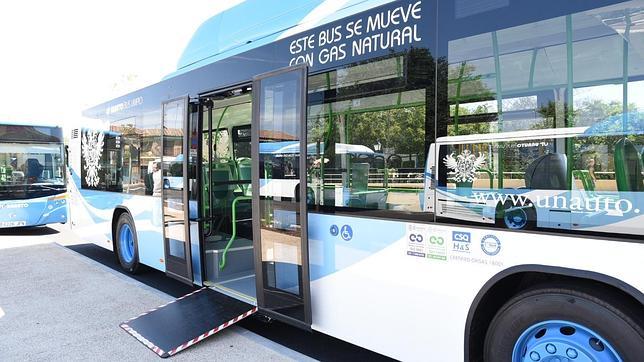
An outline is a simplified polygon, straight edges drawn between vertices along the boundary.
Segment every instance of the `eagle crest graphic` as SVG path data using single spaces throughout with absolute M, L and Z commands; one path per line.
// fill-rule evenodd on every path
M 481 153 L 479 153 L 478 157 L 471 153 L 469 150 L 465 149 L 462 153 L 454 157 L 454 153 L 452 153 L 443 159 L 444 164 L 450 169 L 455 172 L 453 179 L 456 182 L 473 182 L 476 177 L 476 173 L 481 167 L 485 165 L 486 157 Z
M 101 168 L 100 160 L 103 151 L 104 141 L 104 132 L 88 130 L 82 134 L 82 155 L 85 162 L 84 169 L 86 171 L 85 180 L 88 186 L 95 187 L 99 184 L 100 179 L 98 173 Z

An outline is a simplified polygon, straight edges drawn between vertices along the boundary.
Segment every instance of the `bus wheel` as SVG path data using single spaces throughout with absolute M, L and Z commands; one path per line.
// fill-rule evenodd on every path
M 533 229 L 536 225 L 536 213 L 534 206 L 528 207 L 514 207 L 510 204 L 505 204 L 502 214 L 502 223 L 506 228 L 514 230 L 520 230 Z
M 520 294 L 509 301 L 497 312 L 488 329 L 484 343 L 484 361 L 500 361 L 624 361 L 637 360 L 644 355 L 644 327 L 633 320 L 636 309 L 629 305 L 619 303 L 619 297 L 602 299 L 598 295 L 610 295 L 610 293 L 588 293 L 573 289 L 569 286 L 558 288 L 553 287 L 533 290 Z
M 134 221 L 129 213 L 125 212 L 120 215 L 117 223 L 115 239 L 115 243 L 117 256 L 122 268 L 131 273 L 136 273 L 139 267 L 137 239 L 134 227 Z

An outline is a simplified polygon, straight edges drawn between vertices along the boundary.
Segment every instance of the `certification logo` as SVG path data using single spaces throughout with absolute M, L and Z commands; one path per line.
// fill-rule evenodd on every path
M 466 253 L 470 253 L 471 249 L 471 234 L 468 232 L 456 231 L 452 231 L 452 250 L 458 252 Z
M 337 236 L 339 232 L 338 226 L 334 224 L 330 227 L 329 231 L 332 236 Z
M 498 237 L 494 235 L 489 234 L 484 236 L 481 240 L 481 247 L 484 253 L 490 256 L 495 256 L 500 252 L 501 248 L 501 243 Z
M 353 236 L 353 232 L 351 227 L 348 225 L 343 225 L 340 231 L 341 238 L 346 241 L 350 241 L 351 240 Z
M 447 248 L 445 244 L 445 240 L 442 236 L 438 235 L 430 235 L 429 240 L 427 258 L 438 260 L 443 260 L 443 261 L 447 260 Z
M 419 230 L 413 230 L 408 236 L 407 255 L 420 257 L 425 258 L 426 256 L 426 247 L 424 241 L 425 239 L 422 233 L 419 232 Z
M 422 234 L 413 234 L 413 233 L 409 235 L 409 240 L 412 242 L 417 242 L 422 243 L 424 239 Z

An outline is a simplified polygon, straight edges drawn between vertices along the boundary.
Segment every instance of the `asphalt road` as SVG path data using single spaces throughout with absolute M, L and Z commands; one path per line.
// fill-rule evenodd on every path
M 34 361 L 38 360 L 69 361 L 93 360 L 100 361 L 159 361 L 158 357 L 137 341 L 119 328 L 119 324 L 144 310 L 169 302 L 173 297 L 114 271 L 81 255 L 54 243 L 38 243 L 36 239 L 42 240 L 59 234 L 46 230 L 41 230 L 46 234 L 38 236 L 38 231 L 31 230 L 17 235 L 0 234 L 0 361 Z M 305 356 L 242 328 L 233 326 L 173 357 L 177 361 L 207 359 L 262 361 L 269 360 L 280 361 L 310 359 Z M 25 240 L 26 247 L 7 247 L 17 239 Z
M 127 274 L 122 271 L 111 252 L 80 240 L 63 225 L 32 229 L 0 230 L 0 360 L 34 360 L 38 359 L 71 360 L 159 360 L 154 354 L 118 327 L 119 323 L 149 309 L 191 292 L 194 288 L 167 277 L 163 273 L 150 269 L 136 275 Z M 352 360 L 390 360 L 383 356 L 317 332 L 308 333 L 276 321 L 267 323 L 259 318 L 248 318 L 172 358 L 180 360 L 203 357 L 227 360 L 302 360 L 313 359 L 325 361 Z

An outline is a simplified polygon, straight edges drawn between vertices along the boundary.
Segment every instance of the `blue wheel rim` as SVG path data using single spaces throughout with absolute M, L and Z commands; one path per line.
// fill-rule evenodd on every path
M 621 362 L 622 360 L 619 355 L 607 340 L 589 328 L 572 322 L 557 320 L 551 320 L 535 324 L 524 331 L 514 345 L 512 362 L 552 362 L 556 361 L 593 362 Z
M 131 228 L 127 223 L 121 226 L 119 233 L 119 252 L 125 262 L 128 263 L 132 262 L 134 258 L 134 240 L 133 233 Z
M 510 210 L 506 210 L 504 216 L 504 220 L 507 227 L 511 229 L 520 229 L 524 228 L 527 224 L 528 220 L 527 214 L 524 209 L 520 208 Z

